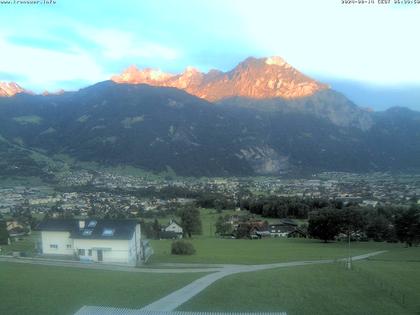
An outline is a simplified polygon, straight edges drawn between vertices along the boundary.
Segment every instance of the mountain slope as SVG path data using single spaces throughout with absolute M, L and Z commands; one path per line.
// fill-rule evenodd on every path
M 175 88 L 157 87 L 140 84 L 118 84 L 106 81 L 79 91 L 60 95 L 38 96 L 21 94 L 11 97 L 0 99 L 0 133 L 5 141 L 17 144 L 21 147 L 39 150 L 48 154 L 64 153 L 83 161 L 94 161 L 106 164 L 128 164 L 157 172 L 171 169 L 181 175 L 207 176 L 248 175 L 275 175 L 291 173 L 310 173 L 320 171 L 345 171 L 358 172 L 383 170 L 404 171 L 419 168 L 420 152 L 420 113 L 398 109 L 380 113 L 362 112 L 369 121 L 369 128 L 362 128 L 363 117 L 350 123 L 343 123 L 340 116 L 352 116 L 346 109 L 353 108 L 355 116 L 360 111 L 354 104 L 346 104 L 340 107 L 335 94 L 327 96 L 333 99 L 328 104 L 324 103 L 326 96 L 312 96 L 305 100 L 289 100 L 279 105 L 280 99 L 257 100 L 265 104 L 246 104 L 244 99 L 235 98 L 239 104 L 227 104 L 219 106 Z M 277 110 L 269 109 L 272 104 Z
M 309 114 L 328 119 L 338 126 L 354 126 L 366 131 L 373 125 L 369 113 L 355 105 L 342 95 L 330 89 L 324 84 L 318 82 L 302 74 L 279 57 L 259 58 L 259 59 L 251 57 L 238 64 L 235 68 L 228 72 L 223 72 L 216 70 L 212 70 L 208 73 L 202 73 L 195 69 L 190 67 L 182 74 L 174 75 L 151 69 L 138 70 L 135 66 L 131 66 L 120 75 L 111 78 L 115 83 L 140 84 L 146 84 L 154 86 L 173 87 L 184 90 L 188 93 L 218 104 L 253 108 L 257 109 L 288 112 L 295 111 Z

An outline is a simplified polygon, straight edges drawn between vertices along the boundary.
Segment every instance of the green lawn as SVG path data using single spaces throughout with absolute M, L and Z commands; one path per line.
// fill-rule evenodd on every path
M 284 268 L 279 269 L 234 275 L 218 281 L 194 298 L 180 307 L 180 310 L 198 311 L 286 311 L 289 315 L 340 314 L 367 314 L 371 315 L 380 314 L 420 314 L 420 262 L 419 257 L 420 247 L 412 249 L 391 251 L 372 260 L 356 262 L 353 270 L 346 270 L 343 264 L 319 265 Z M 389 260 L 391 256 L 398 257 L 399 260 Z
M 62 315 L 71 314 L 84 305 L 98 305 L 133 308 L 139 308 L 152 302 L 189 283 L 204 274 L 152 274 L 90 270 L 70 268 L 5 263 L 0 262 L 0 314 L 15 315 L 36 315 L 40 314 L 45 315 L 53 314 Z
M 326 244 L 317 240 L 307 239 L 270 238 L 258 240 L 250 240 L 222 239 L 201 237 L 190 240 L 193 244 L 196 250 L 196 254 L 189 256 L 175 256 L 170 254 L 171 240 L 157 240 L 151 242 L 154 249 L 155 253 L 151 258 L 150 263 L 176 262 L 203 263 L 223 263 L 246 264 L 258 264 L 288 261 L 316 259 L 339 258 L 347 257 L 347 243 L 343 242 L 327 243 Z M 351 255 L 357 255 L 380 250 L 400 247 L 403 245 L 369 242 L 358 242 L 351 244 Z

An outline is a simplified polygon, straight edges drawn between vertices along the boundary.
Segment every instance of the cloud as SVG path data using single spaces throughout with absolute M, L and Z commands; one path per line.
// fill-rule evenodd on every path
M 63 52 L 42 48 L 18 45 L 7 40 L 7 37 L 0 34 L 0 49 L 2 56 L 0 59 L 0 68 L 2 72 L 11 73 L 18 77 L 27 78 L 19 83 L 28 88 L 37 90 L 62 88 L 57 86 L 56 82 L 70 79 L 74 80 L 86 80 L 92 82 L 103 80 L 106 75 L 101 67 L 96 61 L 94 57 L 81 50 L 74 47 L 72 52 Z
M 20 79 L 18 83 L 24 87 L 39 92 L 46 89 L 55 90 L 60 88 L 69 89 L 81 88 L 85 85 L 109 79 L 113 73 L 109 73 L 109 69 L 115 69 L 116 65 L 123 64 L 123 67 L 132 62 L 146 64 L 152 61 L 171 61 L 180 57 L 180 51 L 159 43 L 142 39 L 132 32 L 115 29 L 100 29 L 76 23 L 69 23 L 68 26 L 72 31 L 64 32 L 65 36 L 60 37 L 54 32 L 40 32 L 32 36 L 23 36 L 12 29 L 3 29 L 0 33 L 0 50 L 2 54 L 0 61 L 0 69 L 2 73 L 12 73 Z
M 126 58 L 157 58 L 163 60 L 174 60 L 180 57 L 180 52 L 177 50 L 159 43 L 140 38 L 135 34 L 131 32 L 118 30 L 119 29 L 99 29 L 83 27 L 80 33 L 86 38 L 90 40 L 98 46 L 102 50 L 102 54 L 105 58 L 118 60 Z
M 420 63 L 417 58 L 420 54 L 420 42 L 416 39 L 418 35 L 420 6 L 412 6 L 406 10 L 396 10 L 394 5 L 344 5 L 339 1 L 332 0 L 318 1 L 309 0 L 291 1 L 263 0 L 256 1 L 229 1 L 230 9 L 240 21 L 242 32 L 259 50 L 261 55 L 280 55 L 297 68 L 309 74 L 318 74 L 382 84 L 397 84 L 411 82 L 420 82 Z

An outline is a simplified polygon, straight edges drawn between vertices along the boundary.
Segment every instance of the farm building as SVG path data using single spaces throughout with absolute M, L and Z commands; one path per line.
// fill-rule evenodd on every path
M 272 237 L 306 237 L 306 232 L 299 228 L 297 224 L 296 223 L 289 219 L 282 219 L 279 223 L 275 224 L 270 224 L 269 227 L 269 232 Z

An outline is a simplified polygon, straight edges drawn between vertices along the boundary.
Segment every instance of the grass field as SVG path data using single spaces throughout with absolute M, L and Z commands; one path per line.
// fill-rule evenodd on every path
M 162 240 L 152 241 L 152 246 L 154 249 L 155 253 L 151 258 L 150 263 L 174 262 L 213 263 L 254 264 L 270 263 L 287 261 L 317 259 L 330 259 L 347 257 L 348 251 L 346 242 L 324 243 L 318 240 L 302 239 L 270 238 L 258 240 L 237 239 L 227 239 L 207 238 L 203 237 L 190 240 L 196 250 L 196 254 L 189 256 L 175 256 L 170 254 L 171 240 Z M 359 242 L 351 244 L 350 253 L 352 256 L 385 249 L 386 250 L 400 247 L 403 245 L 369 242 Z
M 204 274 L 152 274 L 91 270 L 57 267 L 5 263 L 1 262 L 0 267 L 0 314 L 9 315 L 35 315 L 39 314 L 46 315 L 64 315 L 71 314 L 84 305 L 99 305 L 134 308 L 139 308 L 152 302 L 189 283 Z
M 370 314 L 420 314 L 420 247 L 406 248 L 401 244 L 394 244 L 370 242 L 352 242 L 350 250 L 351 256 L 382 250 L 388 251 L 369 260 L 354 262 L 352 270 L 347 270 L 342 263 L 283 268 L 257 272 L 233 275 L 218 281 L 182 306 L 180 310 L 215 311 L 286 311 L 289 315 L 322 314 Z M 105 305 L 119 307 L 138 308 L 156 300 L 198 278 L 203 274 L 152 274 L 105 271 L 0 263 L 0 314 L 70 314 L 84 305 Z M 171 240 L 156 240 L 151 242 L 155 252 L 147 267 L 160 263 L 213 263 L 256 264 L 303 260 L 345 258 L 348 254 L 347 242 L 324 243 L 317 240 L 303 239 L 272 238 L 256 240 L 221 239 L 214 237 L 214 222 L 219 214 L 213 210 L 202 210 L 203 235 L 191 239 L 197 253 L 190 256 L 175 256 L 170 254 Z M 36 232 L 24 240 L 2 248 L 4 253 L 14 251 L 31 251 L 38 236 Z M 170 218 L 161 218 L 161 223 L 166 223 Z
M 346 270 L 342 264 L 320 265 L 285 268 L 230 276 L 215 283 L 196 297 L 180 307 L 180 310 L 221 311 L 286 311 L 289 315 L 320 314 L 324 315 L 331 314 L 367 314 L 371 315 L 382 314 L 420 314 L 420 248 L 402 249 L 396 249 L 367 261 L 355 262 L 353 270 Z

